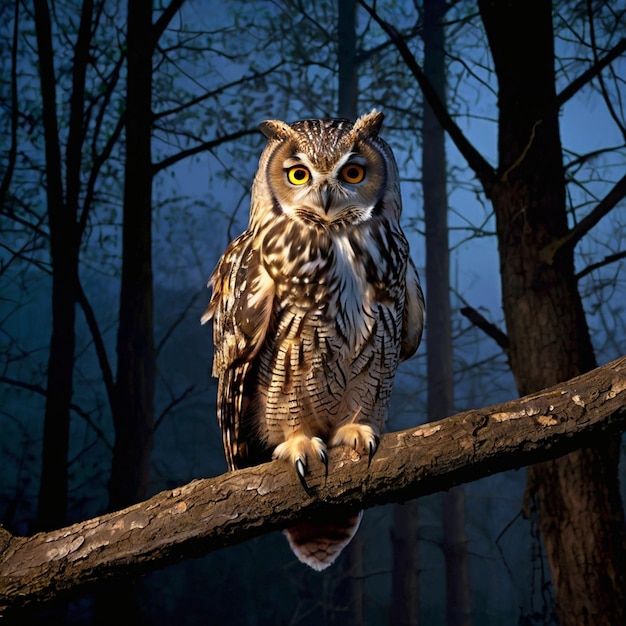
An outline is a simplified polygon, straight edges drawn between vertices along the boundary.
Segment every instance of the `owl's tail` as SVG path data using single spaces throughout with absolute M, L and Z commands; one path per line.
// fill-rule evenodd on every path
M 324 570 L 332 564 L 354 536 L 358 529 L 362 517 L 363 511 L 356 513 L 347 513 L 339 518 L 327 514 L 322 517 L 301 521 L 284 531 L 291 548 L 299 560 L 318 571 Z

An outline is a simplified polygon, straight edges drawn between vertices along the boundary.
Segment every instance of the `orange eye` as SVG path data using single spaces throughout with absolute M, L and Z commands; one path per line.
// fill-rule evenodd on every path
M 365 177 L 365 168 L 360 165 L 355 163 L 351 163 L 343 167 L 341 171 L 341 176 L 345 182 L 352 184 L 356 184 L 361 182 Z
M 308 182 L 310 178 L 310 173 L 308 169 L 302 166 L 298 165 L 299 166 L 294 166 L 289 169 L 287 174 L 289 182 L 295 185 L 302 185 Z

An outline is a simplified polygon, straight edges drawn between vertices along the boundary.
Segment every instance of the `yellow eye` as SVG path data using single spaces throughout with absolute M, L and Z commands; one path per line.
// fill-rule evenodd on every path
M 289 182 L 295 185 L 302 185 L 308 182 L 310 178 L 310 173 L 308 169 L 302 166 L 298 165 L 299 166 L 294 166 L 289 169 L 287 174 Z
M 351 163 L 343 167 L 341 171 L 341 176 L 345 182 L 352 184 L 356 184 L 361 182 L 365 177 L 365 168 L 360 165 L 355 163 Z

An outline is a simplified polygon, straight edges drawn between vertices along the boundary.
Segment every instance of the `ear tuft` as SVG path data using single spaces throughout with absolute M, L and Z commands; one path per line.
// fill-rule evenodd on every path
M 289 125 L 284 122 L 277 120 L 265 120 L 259 124 L 259 128 L 263 135 L 268 139 L 284 139 L 291 134 L 292 130 Z
M 377 136 L 382 125 L 384 114 L 374 108 L 370 113 L 363 115 L 357 119 L 353 127 L 353 131 L 366 136 L 373 138 Z

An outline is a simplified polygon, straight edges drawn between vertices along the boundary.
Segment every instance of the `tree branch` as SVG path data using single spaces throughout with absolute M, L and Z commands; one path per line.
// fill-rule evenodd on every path
M 383 20 L 376 12 L 374 8 L 367 4 L 362 0 L 358 0 L 360 4 L 379 25 L 394 43 L 404 61 L 414 77 L 442 127 L 448 134 L 479 180 L 488 199 L 491 195 L 491 191 L 496 181 L 496 173 L 494 169 L 489 163 L 469 141 L 450 115 L 445 105 L 441 100 L 407 45 L 405 40 L 395 28 Z
M 600 268 L 620 260 L 626 257 L 626 250 L 606 256 L 600 261 L 593 263 L 586 267 L 575 275 L 576 280 L 580 280 L 585 276 Z
M 402 502 L 499 472 L 551 459 L 594 442 L 594 438 L 626 430 L 626 356 L 586 374 L 536 394 L 483 409 L 467 411 L 440 421 L 383 436 L 370 466 L 345 449 L 331 449 L 327 477 L 322 464 L 313 464 L 308 479 L 309 492 L 305 494 L 292 468 L 278 461 L 190 483 L 177 489 L 161 492 L 143 503 L 55 531 L 22 538 L 0 532 L 0 613 L 72 592 L 109 577 L 140 574 L 166 564 L 240 542 L 282 528 L 312 512 L 332 507 L 371 507 L 390 502 Z
M 97 358 L 101 371 L 104 384 L 109 402 L 111 413 L 114 414 L 116 409 L 116 391 L 114 377 L 109 358 L 108 357 L 104 339 L 100 330 L 95 313 L 85 293 L 79 277 L 77 288 L 77 297 L 78 303 L 82 310 L 88 327 L 92 337 Z
M 621 132 L 623 138 L 626 139 L 626 129 L 615 109 L 612 103 L 601 72 L 598 72 L 597 76 L 600 89 L 610 115 Z M 589 32 L 594 62 L 595 66 L 599 64 L 598 47 L 596 37 L 596 33 L 594 15 L 594 9 L 592 6 L 592 0 L 587 0 L 586 4 L 589 23 Z M 619 43 L 624 47 L 626 43 L 626 39 L 623 38 Z
M 171 21 L 183 4 L 184 0 L 172 0 L 164 9 L 159 17 L 153 25 L 152 43 L 154 49 L 163 33 L 169 25 Z
M 621 38 L 618 43 L 601 58 L 598 58 L 596 62 L 575 79 L 557 95 L 555 105 L 559 108 L 575 95 L 578 91 L 586 85 L 614 60 L 626 52 L 626 38 Z
M 475 326 L 484 332 L 488 336 L 494 340 L 498 346 L 502 349 L 504 353 L 508 355 L 510 346 L 508 336 L 494 324 L 486 319 L 479 311 L 469 306 L 465 306 L 460 309 L 461 314 L 465 317 Z
M 153 175 L 155 175 L 162 170 L 186 158 L 205 151 L 209 151 L 224 143 L 230 142 L 249 135 L 258 134 L 258 129 L 243 129 L 226 135 L 219 137 L 209 141 L 203 142 L 191 148 L 183 150 L 164 159 L 158 162 L 154 163 L 152 167 Z
M 89 413 L 73 402 L 69 405 L 71 410 L 81 417 L 99 437 L 104 444 L 110 451 L 114 448 L 108 440 L 106 435 L 102 429 L 93 421 Z M 5 384 L 30 391 L 47 399 L 49 395 L 47 390 L 39 385 L 0 375 L 0 384 Z M 2 615 L 1 610 L 2 606 L 0 600 L 0 616 Z M 0 576 L 0 589 L 2 588 L 1 583 L 1 573 Z
M 234 87 L 237 87 L 264 77 L 270 74 L 280 67 L 283 64 L 282 61 L 263 71 L 243 76 L 240 78 L 225 84 L 211 91 L 206 91 L 200 95 L 178 106 L 153 114 L 153 119 L 156 120 L 169 116 L 175 115 L 195 105 L 200 104 L 206 100 L 217 96 Z
M 543 260 L 548 264 L 552 264 L 554 258 L 558 251 L 565 246 L 572 248 L 606 215 L 626 196 L 626 173 L 614 186 L 609 192 L 596 206 L 596 207 L 562 237 L 553 241 L 542 250 L 540 254 Z

